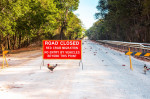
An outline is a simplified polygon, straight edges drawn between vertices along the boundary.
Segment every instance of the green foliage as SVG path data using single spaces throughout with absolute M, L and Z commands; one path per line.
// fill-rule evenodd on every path
M 44 39 L 54 39 L 59 33 L 60 35 L 60 29 L 61 27 L 65 26 L 65 32 L 64 30 L 65 38 L 68 38 L 67 34 L 72 32 L 74 33 L 70 35 L 74 35 L 71 39 L 79 38 L 82 32 L 81 30 L 82 26 L 81 23 L 77 17 L 73 14 L 72 11 L 77 9 L 78 7 L 79 0 L 52 0 L 0 0 L 0 43 L 4 45 L 7 49 L 12 49 L 24 47 L 29 45 L 30 43 L 35 42 L 38 40 L 42 41 Z M 68 25 L 66 24 L 70 24 L 73 23 L 72 19 L 78 22 L 74 23 L 75 28 L 72 28 Z M 72 15 L 73 16 L 68 15 L 68 13 L 72 13 Z M 64 26 L 64 21 L 66 23 Z
M 78 16 L 74 15 L 71 11 L 68 15 L 68 19 L 66 20 L 68 20 L 68 24 L 67 31 L 65 35 L 67 35 L 68 39 L 74 39 L 81 38 L 82 34 L 82 26 L 81 21 L 76 17 Z
M 67 31 L 68 23 L 69 20 L 68 19 L 69 15 L 68 17 L 68 13 L 69 13 L 77 9 L 78 8 L 79 0 L 54 0 L 57 4 L 56 5 L 59 10 L 59 12 L 60 16 L 61 16 L 59 20 L 60 24 L 60 39 L 64 39 L 68 38 L 65 36 L 65 32 Z
M 101 19 L 97 22 L 86 32 L 90 39 L 103 39 L 120 40 L 124 41 L 143 42 L 150 42 L 150 37 L 147 35 L 150 35 L 150 4 L 149 0 L 99 0 L 99 2 L 97 8 L 100 11 L 94 15 L 98 18 Z M 102 20 L 103 20 L 103 22 L 99 21 Z

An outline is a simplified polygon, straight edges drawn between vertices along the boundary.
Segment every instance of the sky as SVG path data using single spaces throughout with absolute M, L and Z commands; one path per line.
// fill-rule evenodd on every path
M 80 0 L 80 3 L 77 11 L 74 12 L 82 22 L 85 29 L 89 29 L 93 24 L 95 22 L 96 22 L 95 16 L 94 16 L 96 12 L 98 12 L 96 8 L 97 4 L 98 6 L 98 1 L 100 0 Z

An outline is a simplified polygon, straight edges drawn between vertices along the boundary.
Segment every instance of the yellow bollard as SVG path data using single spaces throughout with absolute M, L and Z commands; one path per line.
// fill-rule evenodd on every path
M 129 55 L 130 61 L 130 68 L 133 72 L 132 62 L 131 59 L 131 55 Z
M 3 55 L 3 61 L 2 70 L 4 67 L 4 52 Z
M 8 68 L 8 62 L 7 62 L 5 54 L 4 55 L 5 61 L 7 65 Z
M 130 68 L 133 72 L 132 62 L 131 59 L 131 55 L 129 55 L 130 63 Z M 129 51 L 130 53 L 130 49 L 129 47 Z
M 4 62 L 6 62 L 8 68 L 8 62 L 7 62 L 5 54 L 9 53 L 7 52 L 9 51 L 4 51 L 5 49 L 3 45 L 2 46 L 2 51 L 3 59 L 2 70 L 4 67 Z
M 2 51 L 3 59 L 2 70 L 4 67 L 4 48 L 2 44 Z

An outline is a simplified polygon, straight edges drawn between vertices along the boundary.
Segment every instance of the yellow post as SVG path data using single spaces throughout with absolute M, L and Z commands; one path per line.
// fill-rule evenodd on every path
M 7 65 L 8 68 L 8 63 L 6 59 L 6 56 L 4 54 L 5 61 Z
M 9 53 L 7 52 L 9 51 L 4 51 L 5 49 L 3 45 L 2 46 L 2 50 L 3 60 L 2 69 L 4 68 L 4 64 L 5 60 L 8 68 L 8 62 L 7 62 L 5 54 Z
M 3 61 L 2 70 L 4 67 L 4 52 L 3 55 Z
M 133 72 L 132 62 L 131 59 L 131 55 L 129 55 L 130 63 L 130 68 Z M 129 47 L 129 51 L 130 53 L 130 49 Z

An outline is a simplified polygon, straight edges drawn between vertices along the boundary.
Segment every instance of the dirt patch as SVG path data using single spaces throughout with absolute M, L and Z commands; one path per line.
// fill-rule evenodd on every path
M 11 51 L 10 53 L 6 55 L 6 59 L 7 59 L 9 67 L 10 66 L 16 66 L 20 64 L 24 63 L 30 60 L 32 60 L 38 57 L 42 56 L 42 48 L 40 47 L 36 47 L 34 48 L 24 48 L 16 50 Z M 1 55 L 0 58 L 0 67 L 1 69 L 3 59 Z M 6 63 L 5 64 L 6 66 Z
M 9 54 L 15 54 L 25 52 L 38 50 L 42 50 L 42 46 L 38 46 L 40 47 L 30 47 L 18 49 L 9 51 Z

